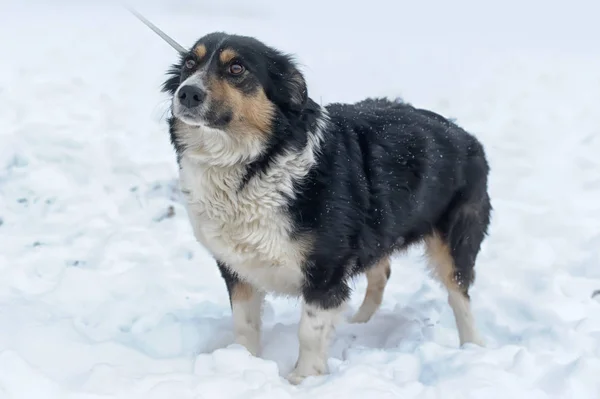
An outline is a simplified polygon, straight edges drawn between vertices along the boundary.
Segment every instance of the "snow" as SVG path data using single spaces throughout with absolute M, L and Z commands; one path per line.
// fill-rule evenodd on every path
M 99 2 L 35 1 L 2 3 L 0 86 L 0 398 L 46 399 L 155 398 L 478 398 L 600 398 L 600 296 L 591 297 L 600 287 L 600 70 L 600 28 L 595 20 L 600 6 L 591 0 L 571 3 L 508 0 L 494 5 L 473 1 L 409 4 L 373 0 L 366 2 L 269 2 L 204 2 L 156 0 L 134 3 L 150 19 L 187 47 L 207 31 L 220 30 L 254 35 L 270 44 L 296 54 L 306 73 L 311 96 L 322 103 L 358 100 L 367 96 L 398 96 L 451 117 L 478 136 L 486 147 L 492 168 L 490 187 L 494 208 L 492 229 L 478 260 L 477 280 L 472 293 L 474 315 L 488 346 L 459 348 L 454 320 L 442 289 L 427 277 L 419 249 L 395 258 L 382 309 L 365 325 L 340 324 L 330 351 L 331 374 L 292 387 L 283 377 L 292 369 L 297 355 L 298 302 L 270 297 L 264 313 L 263 358 L 255 358 L 232 343 L 231 318 L 226 290 L 211 257 L 195 242 L 177 191 L 175 158 L 166 131 L 167 98 L 158 91 L 166 69 L 175 59 L 174 51 L 118 5 Z M 366 281 L 358 278 L 349 313 L 359 307 Z

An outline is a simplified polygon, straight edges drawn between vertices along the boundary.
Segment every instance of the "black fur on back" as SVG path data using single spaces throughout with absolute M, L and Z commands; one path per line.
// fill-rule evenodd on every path
M 434 233 L 440 234 L 453 253 L 457 283 L 466 290 L 474 278 L 473 265 L 489 223 L 491 207 L 487 191 L 488 166 L 483 148 L 476 138 L 435 112 L 415 108 L 408 104 L 381 99 L 368 99 L 355 104 L 332 104 L 326 107 L 331 121 L 325 135 L 317 165 L 303 183 L 297 185 L 297 196 L 288 206 L 299 232 L 310 231 L 315 237 L 316 246 L 309 262 L 309 281 L 305 294 L 326 305 L 334 306 L 349 295 L 348 285 L 344 283 L 348 276 L 361 272 L 395 250 L 404 248 Z

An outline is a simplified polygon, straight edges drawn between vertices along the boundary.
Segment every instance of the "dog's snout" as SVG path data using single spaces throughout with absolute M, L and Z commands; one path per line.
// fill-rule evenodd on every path
M 193 108 L 197 107 L 202 104 L 207 94 L 200 88 L 196 86 L 191 85 L 187 85 L 180 88 L 178 96 L 180 103 L 184 106 L 188 108 Z

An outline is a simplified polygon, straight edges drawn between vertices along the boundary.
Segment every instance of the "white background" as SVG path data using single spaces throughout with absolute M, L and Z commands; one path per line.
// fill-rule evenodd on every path
M 137 8 L 186 47 L 213 30 L 251 35 L 297 56 L 306 75 L 311 97 L 323 103 L 358 100 L 368 96 L 397 96 L 452 118 L 483 141 L 491 163 L 490 190 L 494 208 L 492 228 L 477 263 L 477 280 L 472 292 L 474 313 L 488 347 L 458 349 L 457 331 L 443 290 L 426 275 L 419 247 L 396 260 L 381 311 L 366 326 L 341 325 L 331 349 L 330 376 L 307 380 L 301 387 L 292 387 L 282 378 L 292 369 L 298 352 L 296 333 L 299 309 L 296 301 L 270 298 L 264 316 L 263 359 L 251 358 L 242 348 L 232 345 L 231 318 L 226 290 L 212 259 L 194 240 L 176 188 L 177 169 L 166 126 L 167 98 L 159 92 L 166 68 L 177 59 L 174 51 L 118 5 L 107 2 L 39 2 L 0 2 L 0 398 L 285 398 L 289 397 L 366 398 L 600 398 L 600 304 L 590 294 L 600 287 L 600 69 L 600 6 L 594 1 L 422 1 L 165 1 L 137 1 Z M 351 310 L 356 309 L 364 292 L 364 280 L 356 280 Z M 176 211 L 173 218 L 162 218 L 170 205 Z

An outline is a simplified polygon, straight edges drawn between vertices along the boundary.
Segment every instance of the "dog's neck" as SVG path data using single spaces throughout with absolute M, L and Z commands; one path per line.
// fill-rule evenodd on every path
M 242 134 L 237 134 L 206 126 L 194 126 L 186 124 L 179 120 L 173 119 L 171 126 L 172 138 L 174 135 L 179 159 L 185 159 L 186 163 L 202 170 L 213 169 L 227 170 L 231 173 L 237 174 L 245 169 L 253 163 L 260 162 L 260 158 L 265 156 L 268 151 L 268 143 L 264 140 L 260 140 L 256 135 Z M 284 158 L 304 158 L 310 153 L 313 158 L 313 151 L 318 151 L 320 147 L 323 133 L 329 120 L 327 110 L 310 100 L 307 108 L 301 117 L 296 116 L 296 121 L 303 120 L 304 127 L 302 129 L 307 135 L 306 148 L 295 153 L 290 153 Z M 280 124 L 276 124 L 274 135 L 286 135 L 281 129 L 288 129 Z M 284 116 L 283 120 L 288 120 Z
M 198 165 L 199 166 L 229 168 L 246 165 L 258 157 L 264 149 L 265 144 L 253 137 L 245 137 L 242 135 L 234 135 L 225 131 L 205 126 L 192 126 L 176 120 L 175 127 L 177 134 L 176 140 L 182 146 L 183 150 L 181 156 Z

